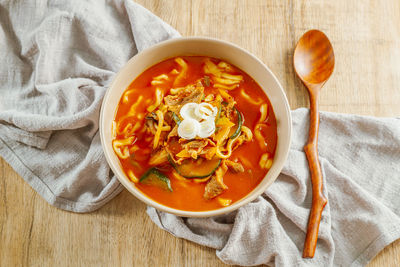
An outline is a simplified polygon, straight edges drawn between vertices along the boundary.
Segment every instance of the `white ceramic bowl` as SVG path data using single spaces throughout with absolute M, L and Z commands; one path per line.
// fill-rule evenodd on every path
M 187 38 L 179 38 L 166 41 L 153 46 L 132 57 L 118 73 L 106 93 L 102 105 L 100 117 L 100 133 L 102 146 L 107 160 L 112 170 L 122 184 L 135 196 L 147 204 L 160 210 L 180 216 L 191 217 L 206 217 L 218 215 L 230 212 L 248 203 L 260 195 L 272 184 L 279 174 L 286 160 L 290 146 L 291 134 L 291 118 L 289 105 L 283 89 L 277 79 L 267 66 L 250 53 L 231 43 L 215 39 L 202 37 L 191 37 Z M 185 211 L 171 208 L 154 201 L 138 190 L 125 174 L 122 169 L 118 158 L 113 151 L 111 126 L 115 115 L 118 103 L 124 91 L 137 76 L 150 67 L 168 58 L 187 55 L 195 55 L 208 56 L 225 60 L 235 65 L 250 75 L 261 87 L 267 95 L 273 107 L 277 122 L 277 128 L 278 140 L 273 165 L 267 174 L 257 187 L 246 196 L 228 207 L 207 211 Z

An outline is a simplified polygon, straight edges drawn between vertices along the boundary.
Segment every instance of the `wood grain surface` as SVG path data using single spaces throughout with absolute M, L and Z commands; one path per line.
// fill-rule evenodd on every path
M 308 106 L 307 93 L 293 71 L 292 60 L 293 50 L 297 40 L 305 31 L 316 27 L 326 33 L 334 46 L 336 59 L 335 72 L 323 88 L 320 97 L 320 110 L 379 116 L 400 116 L 400 0 L 363 0 L 345 0 L 325 1 L 317 0 L 287 1 L 281 0 L 219 1 L 189 0 L 175 1 L 139 0 L 140 3 L 177 29 L 183 35 L 210 36 L 233 42 L 253 53 L 266 63 L 277 76 L 285 89 L 292 109 Z M 85 214 L 76 214 L 56 209 L 48 204 L 23 181 L 4 160 L 0 160 L 0 266 L 180 266 L 225 266 L 215 255 L 215 251 L 175 237 L 159 229 L 150 221 L 145 213 L 145 205 L 125 191 L 96 212 Z M 400 266 L 400 240 L 390 245 L 377 256 L 368 266 Z

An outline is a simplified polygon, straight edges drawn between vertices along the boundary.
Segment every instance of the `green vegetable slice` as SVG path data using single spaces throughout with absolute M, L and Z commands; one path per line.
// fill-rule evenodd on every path
M 230 137 L 232 139 L 236 138 L 239 134 L 240 134 L 243 122 L 243 119 L 241 114 L 237 108 L 235 106 L 234 109 L 236 112 L 238 118 L 237 127 L 235 131 Z
M 177 113 L 172 112 L 172 117 L 176 124 L 179 125 L 181 122 L 180 117 L 179 119 L 178 115 L 175 114 Z
M 213 174 L 219 166 L 221 162 L 221 158 L 215 157 L 210 160 L 206 160 L 202 158 L 194 159 L 188 159 L 184 161 L 180 165 L 176 164 L 169 156 L 169 159 L 171 164 L 178 173 L 182 176 L 186 178 L 204 178 L 209 176 Z
M 165 175 L 156 169 L 154 168 L 150 168 L 149 170 L 144 173 L 141 177 L 139 181 L 140 183 L 145 184 L 156 186 L 166 190 L 173 191 L 171 185 L 169 178 Z

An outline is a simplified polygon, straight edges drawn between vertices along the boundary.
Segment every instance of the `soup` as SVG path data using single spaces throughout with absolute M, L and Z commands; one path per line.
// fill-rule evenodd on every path
M 121 97 L 112 126 L 114 151 L 118 157 L 125 173 L 141 192 L 160 204 L 173 208 L 188 211 L 206 211 L 228 206 L 249 194 L 263 179 L 272 165 L 277 141 L 277 130 L 274 112 L 267 96 L 257 83 L 248 75 L 237 67 L 219 59 L 200 56 L 183 56 L 165 60 L 147 69 L 132 82 Z

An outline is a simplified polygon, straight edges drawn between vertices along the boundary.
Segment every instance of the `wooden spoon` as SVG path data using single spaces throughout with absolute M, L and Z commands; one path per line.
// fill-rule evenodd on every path
M 317 147 L 318 143 L 319 116 L 318 107 L 318 97 L 321 89 L 333 72 L 334 68 L 335 59 L 332 45 L 326 35 L 320 31 L 316 30 L 310 30 L 303 35 L 298 42 L 294 52 L 294 66 L 296 73 L 308 90 L 310 99 L 310 123 L 308 143 L 304 147 L 308 162 L 311 175 L 312 189 L 312 205 L 309 219 L 303 253 L 303 258 L 312 258 L 315 252 L 321 216 L 323 209 L 328 202 L 322 192 L 322 174 L 318 156 L 318 151 Z

